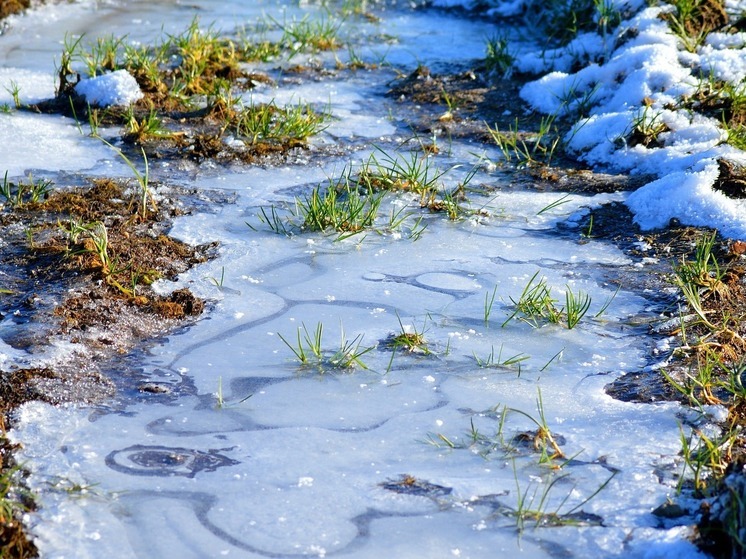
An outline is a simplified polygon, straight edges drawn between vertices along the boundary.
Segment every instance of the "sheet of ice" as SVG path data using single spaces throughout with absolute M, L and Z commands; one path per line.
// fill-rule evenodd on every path
M 14 88 L 17 88 L 17 93 L 19 100 L 23 103 L 35 103 L 45 99 L 49 99 L 53 97 L 55 93 L 55 84 L 54 77 L 47 72 L 38 72 L 22 68 L 6 67 L 0 69 L 0 104 L 6 104 L 12 108 L 14 103 L 13 94 Z
M 91 423 L 85 410 L 58 410 L 34 403 L 22 409 L 15 435 L 25 442 L 24 460 L 33 466 L 33 487 L 47 486 L 51 480 L 87 488 L 81 499 L 70 500 L 58 492 L 47 496 L 34 528 L 46 556 L 99 556 L 117 547 L 117 556 L 205 556 L 217 550 L 241 556 L 300 555 L 375 557 L 400 549 L 402 556 L 421 557 L 422 549 L 456 551 L 470 558 L 492 557 L 495 549 L 522 549 L 527 557 L 550 557 L 547 546 L 571 547 L 579 558 L 615 552 L 631 531 L 656 541 L 669 535 L 655 530 L 648 512 L 664 499 L 674 481 L 661 485 L 653 472 L 674 463 L 679 445 L 675 406 L 644 407 L 616 402 L 601 394 L 603 386 L 613 375 L 642 365 L 633 330 L 616 326 L 645 305 L 636 295 L 620 292 L 604 321 L 593 321 L 573 332 L 556 326 L 535 330 L 519 322 L 500 328 L 509 312 L 508 297 L 515 297 L 538 268 L 554 289 L 583 289 L 600 305 L 615 292 L 600 282 L 598 265 L 623 265 L 629 261 L 611 247 L 549 238 L 543 233 L 584 206 L 604 201 L 578 197 L 547 215 L 535 215 L 549 197 L 511 196 L 499 201 L 502 218 L 477 227 L 434 219 L 419 242 L 385 238 L 337 243 L 318 235 L 289 239 L 261 230 L 250 234 L 241 202 L 220 209 L 222 258 L 182 277 L 220 300 L 209 319 L 154 349 L 144 372 L 153 381 L 167 382 L 180 397 L 174 405 L 143 402 L 127 406 L 127 415 L 100 414 Z M 526 491 L 541 483 L 542 471 L 530 454 L 519 457 L 514 467 L 498 450 L 486 459 L 471 451 L 422 444 L 437 432 L 458 443 L 471 422 L 485 434 L 495 430 L 498 419 L 487 411 L 500 404 L 536 415 L 537 381 L 544 395 L 544 412 L 570 454 L 582 450 L 582 462 L 568 472 L 577 488 L 564 484 L 553 498 L 578 503 L 608 479 L 610 472 L 594 460 L 602 456 L 620 471 L 605 496 L 583 507 L 604 517 L 607 528 L 563 528 L 561 533 L 527 533 L 518 541 L 513 520 L 493 513 L 498 506 L 516 507 L 515 476 Z M 318 320 L 324 324 L 324 350 L 330 356 L 344 338 L 380 346 L 361 358 L 370 369 L 319 373 L 315 367 L 299 367 L 278 334 L 292 341 L 299 327 L 314 328 Z M 436 355 L 429 357 L 401 354 L 392 362 L 384 340 L 398 330 L 400 320 L 409 329 L 423 329 Z M 478 368 L 474 355 L 486 358 L 490 351 L 529 355 L 521 370 Z M 435 495 L 406 495 L 384 487 L 406 473 L 433 484 Z M 202 239 L 210 216 L 182 217 L 176 229 L 183 238 Z M 487 325 L 482 319 L 484 296 L 496 287 L 501 296 Z M 512 412 L 506 425 L 511 435 L 533 428 L 528 418 Z M 265 196 L 287 183 L 281 172 L 277 185 L 264 173 Z M 647 432 L 657 432 L 656 457 L 647 457 Z M 205 279 L 226 270 L 222 291 Z M 70 522 L 81 528 L 76 536 L 55 527 Z
M 14 178 L 31 173 L 37 176 L 45 171 L 74 170 L 82 170 L 94 167 L 99 161 L 111 156 L 111 151 L 98 140 L 82 136 L 73 119 L 55 115 L 38 115 L 16 112 L 11 114 L 0 114 L 0 136 L 14 139 L 4 143 L 0 160 L 0 170 L 8 172 L 9 178 Z

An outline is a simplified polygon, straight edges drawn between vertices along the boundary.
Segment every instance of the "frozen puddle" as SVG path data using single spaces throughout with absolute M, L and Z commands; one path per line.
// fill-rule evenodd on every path
M 207 319 L 155 349 L 143 366 L 154 382 L 167 383 L 178 394 L 183 382 L 197 390 L 167 403 L 133 403 L 117 414 L 26 405 L 15 435 L 26 442 L 23 458 L 33 465 L 33 483 L 48 487 L 51 479 L 88 488 L 82 496 L 47 490 L 35 531 L 51 554 L 91 549 L 91 555 L 182 557 L 332 555 L 362 557 L 494 556 L 495 549 L 520 550 L 529 557 L 592 557 L 622 550 L 623 541 L 654 538 L 651 512 L 672 491 L 671 470 L 679 447 L 675 405 L 643 406 L 613 401 L 602 389 L 616 374 L 643 366 L 638 330 L 624 326 L 625 318 L 640 311 L 645 301 L 621 291 L 601 320 L 586 320 L 573 330 L 551 325 L 536 329 L 516 320 L 501 328 L 509 309 L 497 299 L 487 325 L 484 321 L 485 296 L 493 291 L 516 298 L 535 271 L 540 269 L 554 289 L 580 289 L 592 295 L 595 310 L 615 292 L 604 284 L 600 268 L 626 263 L 623 256 L 608 246 L 552 239 L 541 229 L 524 228 L 533 216 L 521 214 L 520 196 L 514 217 L 474 227 L 435 219 L 420 240 L 369 239 L 361 244 L 250 232 L 225 240 L 225 256 L 187 278 L 222 300 Z M 329 365 L 300 365 L 278 334 L 294 344 L 299 326 L 312 335 L 318 323 L 323 323 L 323 352 L 333 354 L 344 339 L 378 346 L 360 358 L 369 369 L 336 370 Z M 519 539 L 514 514 L 521 496 L 536 494 L 536 509 L 545 489 L 558 475 L 566 476 L 552 486 L 540 510 L 579 513 L 584 527 L 527 528 Z M 546 420 L 571 462 L 559 472 L 539 463 L 540 456 L 524 438 L 538 426 L 517 411 L 502 417 L 503 405 L 539 418 L 539 388 Z M 386 350 L 386 340 L 400 329 L 424 332 L 431 355 Z M 491 353 L 498 362 L 523 354 L 520 366 L 480 367 L 474 356 L 486 361 Z M 238 209 L 226 206 L 219 218 L 226 229 L 240 228 Z M 180 223 L 185 235 L 205 225 L 191 217 Z M 219 276 L 226 269 L 222 294 L 202 278 Z M 472 422 L 484 439 L 468 440 Z M 585 504 L 579 505 L 605 483 L 606 488 Z M 79 538 L 70 536 L 70 525 L 80 529 Z
M 273 233 L 256 219 L 260 207 L 286 202 L 367 156 L 373 142 L 393 151 L 406 134 L 387 118 L 393 106 L 381 96 L 387 78 L 373 75 L 351 85 L 330 82 L 289 92 L 311 102 L 329 102 L 337 120 L 319 143 L 367 140 L 367 151 L 327 160 L 323 166 L 195 170 L 174 180 L 168 167 L 155 168 L 157 177 L 200 188 L 236 191 L 237 202 L 177 220 L 174 235 L 191 243 L 220 241 L 221 257 L 182 276 L 180 282 L 215 303 L 202 321 L 153 347 L 142 359 L 140 373 L 167 394 L 122 395 L 110 406 L 56 408 L 34 402 L 21 408 L 13 436 L 25 446 L 20 456 L 42 507 L 28 519 L 43 557 L 270 557 L 325 556 L 365 558 L 524 557 L 696 556 L 682 528 L 663 528 L 650 512 L 674 492 L 680 446 L 676 404 L 642 405 L 614 401 L 602 389 L 620 374 L 644 367 L 644 330 L 629 319 L 645 311 L 646 299 L 612 285 L 615 269 L 632 264 L 616 247 L 555 232 L 557 223 L 572 222 L 589 207 L 622 198 L 618 195 L 572 196 L 553 209 L 542 212 L 562 194 L 499 191 L 499 179 L 483 168 L 472 181 L 486 186 L 485 195 L 471 197 L 472 208 L 484 207 L 487 215 L 450 223 L 444 216 L 425 215 L 422 235 L 368 233 L 342 241 L 314 233 L 287 237 Z M 391 12 L 401 43 L 389 46 L 391 61 L 410 65 L 481 56 L 488 26 L 460 21 L 457 34 L 441 15 Z M 79 135 L 71 122 L 59 133 L 60 119 L 30 117 L 41 134 L 56 137 L 43 147 L 68 159 L 29 159 L 24 168 L 17 160 L 33 141 L 33 135 L 16 134 L 18 153 L 2 151 L 0 169 L 37 169 L 50 174 L 71 167 L 85 173 L 125 173 L 120 162 L 104 162 L 101 145 Z M 574 329 L 552 324 L 536 328 L 521 320 L 506 321 L 525 286 L 537 272 L 561 303 L 567 290 L 591 296 L 591 310 Z M 443 179 L 451 187 L 478 161 L 474 145 L 455 142 L 434 163 L 444 169 L 462 165 Z M 200 17 L 228 29 L 230 20 L 255 18 L 261 10 L 237 2 L 200 3 Z M 104 16 L 115 34 L 143 28 L 135 1 L 130 14 L 122 7 L 100 7 L 104 15 L 76 8 L 92 21 Z M 187 24 L 193 14 L 180 5 L 151 3 L 142 16 L 152 28 L 160 19 Z M 297 349 L 298 335 L 312 337 L 322 324 L 321 361 L 302 365 L 283 339 Z M 420 210 L 417 198 L 386 197 L 380 215 Z M 352 369 L 338 367 L 341 346 L 367 350 Z M 420 352 L 394 346 L 393 337 L 404 332 L 423 336 Z M 550 457 L 555 449 L 535 437 L 545 421 L 565 458 Z M 31 61 L 31 81 L 38 83 L 39 61 Z M 52 18 L 44 24 L 60 29 L 64 24 Z

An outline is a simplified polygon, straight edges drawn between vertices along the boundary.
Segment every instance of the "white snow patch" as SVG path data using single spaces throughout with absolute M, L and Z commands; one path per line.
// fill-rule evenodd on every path
M 114 105 L 128 105 L 142 98 L 143 94 L 135 78 L 127 70 L 117 70 L 117 71 L 82 80 L 74 87 L 77 93 L 85 97 L 88 103 L 102 107 L 106 107 Z

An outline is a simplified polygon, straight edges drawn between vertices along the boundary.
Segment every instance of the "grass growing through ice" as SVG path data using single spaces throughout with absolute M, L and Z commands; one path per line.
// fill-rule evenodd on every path
M 395 351 L 402 349 L 410 353 L 416 353 L 425 355 L 429 355 L 432 353 L 429 347 L 425 334 L 427 327 L 427 321 L 428 317 L 426 317 L 420 330 L 414 325 L 405 325 L 402 321 L 398 313 L 396 314 L 399 325 L 399 332 L 391 335 L 387 341 L 387 345 Z
M 536 215 L 541 215 L 546 212 L 550 211 L 566 203 L 570 202 L 570 194 L 565 194 L 558 199 L 548 204 L 539 210 Z
M 560 458 L 564 459 L 565 455 L 559 446 L 553 434 L 548 425 L 545 414 L 541 390 L 538 388 L 536 404 L 538 415 L 538 419 L 528 413 L 518 409 L 510 408 L 510 411 L 520 414 L 527 418 L 535 424 L 537 428 L 534 432 L 529 434 L 533 437 L 533 445 L 535 450 L 540 452 L 539 464 L 550 464 L 556 459 Z
M 563 466 L 555 460 L 565 460 L 566 456 L 557 442 L 558 438 L 551 430 L 546 419 L 541 391 L 538 388 L 536 404 L 537 417 L 527 412 L 506 406 L 497 405 L 479 415 L 497 419 L 497 425 L 495 431 L 492 435 L 485 435 L 476 428 L 473 419 L 470 424 L 470 429 L 462 438 L 450 437 L 441 433 L 429 435 L 427 442 L 437 447 L 442 447 L 442 443 L 453 449 L 468 449 L 486 458 L 495 453 L 501 458 L 520 454 L 520 449 L 528 447 L 531 451 L 538 454 L 538 464 L 549 466 L 555 470 Z M 505 427 L 511 414 L 518 414 L 528 419 L 537 426 L 535 430 L 521 431 L 509 438 L 505 438 Z
M 21 109 L 22 105 L 20 98 L 20 86 L 14 80 L 10 80 L 9 85 L 4 88 L 9 93 L 10 93 L 13 101 L 14 109 Z
M 552 478 L 548 483 L 544 481 L 531 491 L 531 483 L 524 491 L 521 487 L 515 462 L 513 460 L 514 475 L 516 486 L 516 507 L 507 514 L 514 518 L 519 536 L 523 533 L 526 527 L 533 523 L 533 528 L 576 525 L 601 525 L 602 519 L 596 516 L 582 513 L 581 508 L 598 495 L 610 482 L 616 476 L 615 472 L 586 498 L 572 507 L 564 510 L 565 505 L 574 492 L 574 486 L 562 499 L 554 510 L 549 509 L 550 502 L 553 498 L 552 493 L 557 483 L 569 477 L 569 473 L 560 475 L 554 473 L 550 474 Z
M 547 280 L 543 277 L 537 281 L 539 270 L 529 280 L 517 301 L 511 297 L 510 301 L 515 309 L 502 324 L 503 328 L 511 321 L 516 318 L 525 322 L 536 328 L 548 323 L 557 324 L 564 322 L 568 329 L 574 328 L 589 311 L 591 303 L 591 296 L 581 291 L 574 293 L 567 285 L 565 292 L 565 307 L 557 307 L 557 300 L 553 298 Z
M 332 18 L 323 18 L 315 20 L 305 16 L 302 20 L 282 23 L 270 18 L 273 23 L 282 30 L 281 44 L 290 51 L 291 55 L 299 52 L 335 50 L 341 46 L 339 32 L 343 21 L 336 21 Z
M 363 191 L 358 185 L 350 184 L 349 177 L 345 176 L 337 182 L 331 180 L 327 183 L 316 186 L 308 195 L 296 198 L 292 208 L 284 210 L 274 206 L 260 208 L 257 218 L 275 233 L 290 237 L 297 233 L 308 232 L 332 232 L 338 235 L 336 240 L 344 240 L 354 235 L 372 231 L 380 234 L 405 232 L 410 239 L 417 240 L 426 228 L 422 216 L 415 216 L 413 212 L 407 212 L 404 208 L 393 210 L 385 223 L 377 220 L 385 193 L 381 192 Z M 256 229 L 250 222 L 246 223 L 252 229 Z
M 518 167 L 545 166 L 550 165 L 560 144 L 560 135 L 556 126 L 554 115 L 541 118 L 538 131 L 534 133 L 520 131 L 518 120 L 506 131 L 500 131 L 496 124 L 494 128 L 487 125 L 487 130 L 495 144 L 500 148 L 505 162 L 511 164 L 515 163 Z
M 407 191 L 422 195 L 438 189 L 440 179 L 446 173 L 432 165 L 430 158 L 413 151 L 403 155 L 388 153 L 377 147 L 375 151 L 363 165 L 357 176 L 358 183 L 375 191 L 381 190 L 390 191 Z
M 14 209 L 29 203 L 38 203 L 44 200 L 51 191 L 53 183 L 49 180 L 34 180 L 32 175 L 28 175 L 26 182 L 22 180 L 17 183 L 13 183 L 8 180 L 8 173 L 7 170 L 0 185 L 0 198 L 4 199 L 9 206 Z
M 322 232 L 330 229 L 343 234 L 355 234 L 373 226 L 382 200 L 382 194 L 375 194 L 361 195 L 357 189 L 351 188 L 347 183 L 342 191 L 333 183 L 324 188 L 320 186 L 313 189 L 311 194 L 298 202 L 298 213 L 303 219 L 302 229 Z
M 331 370 L 350 370 L 355 368 L 368 369 L 367 365 L 363 362 L 362 357 L 373 350 L 375 346 L 362 346 L 363 335 L 361 334 L 350 340 L 345 337 L 344 329 L 341 325 L 341 341 L 338 349 L 334 351 L 326 351 L 323 347 L 323 325 L 320 321 L 312 332 L 303 324 L 297 329 L 295 342 L 289 342 L 280 332 L 278 335 L 285 345 L 290 349 L 297 360 L 303 367 L 314 367 L 322 374 Z
M 483 316 L 485 326 L 489 324 L 489 319 L 491 315 L 494 304 L 497 291 L 497 286 L 495 286 L 491 294 L 489 291 L 485 293 L 485 298 Z
M 444 213 L 450 220 L 456 220 L 465 215 L 485 212 L 481 211 L 474 212 L 461 205 L 466 199 L 466 188 L 477 172 L 476 166 L 470 170 L 462 181 L 452 188 L 447 188 L 441 178 L 454 168 L 443 170 L 433 165 L 429 156 L 413 151 L 404 154 L 398 153 L 388 153 L 376 146 L 376 149 L 364 163 L 354 179 L 360 186 L 371 191 L 410 192 L 420 196 L 420 207 L 438 213 Z
M 267 104 L 250 105 L 239 110 L 234 120 L 233 130 L 238 138 L 243 139 L 250 145 L 255 144 L 260 141 L 301 142 L 325 129 L 330 116 L 328 112 L 317 113 L 307 104 L 298 103 L 294 106 L 278 107 L 274 101 Z
M 403 207 L 393 208 L 387 222 L 377 221 L 381 205 L 386 195 L 410 192 L 419 195 L 419 208 L 444 214 L 451 220 L 456 220 L 467 214 L 484 216 L 488 214 L 484 208 L 473 210 L 464 207 L 467 186 L 478 170 L 475 165 L 455 187 L 449 190 L 439 179 L 447 172 L 432 168 L 428 158 L 414 152 L 401 156 L 377 149 L 355 173 L 347 167 L 338 179 L 331 178 L 326 182 L 312 189 L 309 195 L 295 198 L 294 208 L 283 210 L 273 206 L 259 209 L 258 219 L 276 233 L 288 236 L 304 231 L 323 232 L 332 231 L 339 234 L 338 240 L 367 231 L 400 235 L 404 231 L 410 239 L 417 240 L 427 228 L 422 216 Z
M 520 376 L 521 368 L 521 362 L 528 360 L 530 356 L 521 352 L 512 356 L 503 358 L 503 346 L 502 343 L 496 356 L 495 353 L 495 349 L 492 345 L 490 354 L 483 359 L 479 358 L 475 353 L 473 356 L 477 364 L 481 368 L 510 368 L 515 365 L 517 365 L 518 373 Z

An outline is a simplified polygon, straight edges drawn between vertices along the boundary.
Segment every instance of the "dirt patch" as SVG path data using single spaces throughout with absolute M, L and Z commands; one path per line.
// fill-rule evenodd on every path
M 725 8 L 723 0 L 697 0 L 693 2 L 680 3 L 687 8 L 686 12 L 677 6 L 675 15 L 668 14 L 664 14 L 663 18 L 670 22 L 680 22 L 684 32 L 691 37 L 695 37 L 701 34 L 706 35 L 713 31 L 721 29 L 728 24 L 729 18 Z M 667 3 L 676 5 L 676 3 L 670 1 Z
M 0 294 L 0 317 L 11 315 L 18 327 L 3 341 L 32 355 L 46 350 L 53 340 L 72 348 L 44 367 L 18 367 L 0 371 L 0 426 L 4 427 L 9 414 L 17 407 L 32 400 L 54 404 L 99 402 L 112 397 L 116 388 L 106 372 L 119 357 L 141 347 L 144 342 L 192 321 L 203 312 L 206 304 L 187 289 L 179 289 L 166 296 L 153 292 L 152 283 L 157 280 L 172 280 L 191 267 L 209 258 L 212 246 L 192 247 L 168 236 L 171 219 L 188 211 L 184 196 L 162 185 L 150 185 L 149 196 L 158 196 L 157 204 L 130 182 L 96 179 L 88 186 L 52 190 L 52 186 L 36 199 L 26 197 L 20 184 L 9 184 L 15 196 L 0 208 L 0 271 L 4 280 Z M 35 557 L 37 548 L 24 535 L 19 516 L 33 505 L 19 493 L 5 517 L 0 511 L 0 557 Z M 18 475 L 6 441 L 0 480 Z
M 719 171 L 719 175 L 713 187 L 722 192 L 727 196 L 733 198 L 742 199 L 746 198 L 746 168 L 724 159 L 718 159 Z
M 3 19 L 9 16 L 14 14 L 19 13 L 27 9 L 31 6 L 30 0 L 2 0 L 0 3 L 0 19 Z
M 486 125 L 505 130 L 514 125 L 516 117 L 520 114 L 521 126 L 530 128 L 540 122 L 540 116 L 530 114 L 518 94 L 523 82 L 519 79 L 492 79 L 484 68 L 479 67 L 453 74 L 432 72 L 427 66 L 419 66 L 410 74 L 392 82 L 387 95 L 399 103 L 415 104 L 419 117 L 416 123 L 419 131 L 428 134 L 436 133 L 452 137 L 471 137 L 486 142 L 491 141 Z

